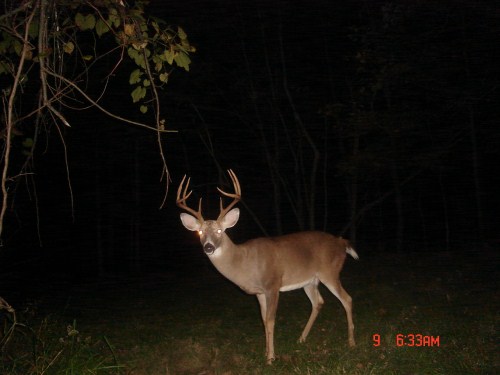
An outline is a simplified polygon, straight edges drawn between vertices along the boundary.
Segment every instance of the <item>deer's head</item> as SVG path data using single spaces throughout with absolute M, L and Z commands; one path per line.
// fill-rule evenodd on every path
M 202 199 L 200 197 L 197 211 L 187 206 L 186 201 L 193 191 L 188 192 L 190 177 L 186 181 L 186 176 L 183 177 L 178 189 L 176 202 L 178 206 L 190 213 L 181 213 L 180 218 L 185 228 L 191 231 L 197 231 L 204 251 L 208 256 L 217 256 L 218 252 L 226 238 L 225 230 L 234 226 L 237 222 L 239 218 L 239 208 L 232 208 L 241 198 L 241 190 L 239 182 L 236 176 L 232 170 L 227 170 L 230 176 L 234 187 L 235 193 L 227 193 L 219 188 L 217 188 L 220 193 L 234 199 L 227 207 L 223 208 L 222 197 L 220 200 L 220 214 L 216 220 L 204 220 L 201 211 L 201 203 Z

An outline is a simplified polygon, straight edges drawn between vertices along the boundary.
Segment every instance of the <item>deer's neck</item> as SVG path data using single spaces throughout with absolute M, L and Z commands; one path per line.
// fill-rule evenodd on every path
M 212 263 L 221 274 L 244 290 L 249 293 L 254 293 L 252 285 L 250 285 L 247 279 L 248 271 L 244 269 L 249 267 L 247 250 L 244 246 L 234 244 L 230 238 L 225 234 L 220 246 L 209 258 Z
M 243 255 L 239 246 L 235 245 L 229 237 L 225 233 L 219 246 L 214 252 L 213 254 L 209 255 L 209 258 L 215 267 L 225 276 L 229 278 L 228 273 L 231 273 L 231 271 L 240 267 Z

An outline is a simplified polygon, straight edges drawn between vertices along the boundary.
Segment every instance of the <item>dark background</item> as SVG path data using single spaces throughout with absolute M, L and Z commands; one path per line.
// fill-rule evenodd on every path
M 86 278 L 174 273 L 193 274 L 208 266 L 195 235 L 182 228 L 174 193 L 184 173 L 192 176 L 193 206 L 203 196 L 205 218 L 215 218 L 218 213 L 217 185 L 230 190 L 225 169 L 235 170 L 244 190 L 240 223 L 228 233 L 237 243 L 253 237 L 314 228 L 352 238 L 361 257 L 393 252 L 481 252 L 495 258 L 498 245 L 499 97 L 499 61 L 500 9 L 494 2 L 460 1 L 414 1 L 408 2 L 356 1 L 342 2 L 320 1 L 202 1 L 151 3 L 152 13 L 184 28 L 197 48 L 189 74 L 178 69 L 160 95 L 168 128 L 179 130 L 163 138 L 172 180 L 165 207 L 160 209 L 166 186 L 162 173 L 155 133 L 113 121 L 94 111 L 68 113 L 72 128 L 64 129 L 74 203 L 72 211 L 62 144 L 53 128 L 36 158 L 36 201 L 32 184 L 18 186 L 8 221 L 0 260 L 4 277 L 28 281 L 56 279 L 81 280 Z M 126 65 L 110 87 L 105 102 L 116 113 L 142 119 L 132 103 Z

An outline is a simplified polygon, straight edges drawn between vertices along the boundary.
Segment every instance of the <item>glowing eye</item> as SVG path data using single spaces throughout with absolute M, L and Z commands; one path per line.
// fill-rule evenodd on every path
M 199 230 L 198 233 L 200 236 L 204 233 L 203 232 L 202 230 Z
M 218 234 L 222 233 L 222 231 L 223 230 L 219 229 L 217 231 Z

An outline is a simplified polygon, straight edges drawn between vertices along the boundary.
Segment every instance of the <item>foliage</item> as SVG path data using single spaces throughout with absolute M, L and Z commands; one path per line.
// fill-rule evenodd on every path
M 123 366 L 119 365 L 112 347 L 107 338 L 99 339 L 93 338 L 89 335 L 83 335 L 77 328 L 75 320 L 64 329 L 61 329 L 60 324 L 47 318 L 33 326 L 18 323 L 14 309 L 9 306 L 2 321 L 8 332 L 0 332 L 0 354 L 1 358 L 0 369 L 1 374 L 21 374 L 25 375 L 48 374 L 120 374 Z M 3 306 L 0 303 L 0 314 Z
M 126 2 L 111 0 L 90 1 L 72 0 L 12 2 L 5 3 L 4 15 L 0 16 L 0 80 L 2 88 L 2 136 L 4 144 L 2 159 L 2 210 L 0 214 L 0 236 L 2 235 L 4 218 L 8 202 L 8 191 L 19 178 L 32 172 L 32 160 L 39 136 L 55 126 L 63 142 L 61 125 L 71 126 L 65 114 L 69 110 L 81 110 L 94 107 L 120 121 L 154 130 L 158 133 L 158 143 L 167 178 L 168 172 L 160 140 L 160 133 L 166 132 L 165 121 L 161 116 L 157 90 L 166 84 L 176 66 L 189 72 L 190 62 L 189 54 L 195 51 L 182 27 L 170 27 L 163 20 L 149 16 L 146 12 L 147 1 Z M 100 104 L 110 81 L 121 66 L 130 69 L 129 78 L 131 101 L 137 104 L 143 114 L 152 110 L 155 122 L 153 126 L 113 114 Z
M 498 374 L 497 346 L 498 306 L 491 280 L 497 274 L 490 255 L 470 249 L 466 252 L 415 252 L 399 256 L 387 251 L 377 256 L 366 255 L 361 263 L 347 262 L 343 282 L 353 297 L 357 347 L 348 348 L 345 314 L 341 305 L 333 295 L 322 289 L 325 303 L 306 343 L 300 344 L 296 342 L 310 313 L 310 302 L 301 290 L 281 294 L 275 334 L 278 359 L 271 366 L 265 365 L 265 338 L 256 297 L 242 293 L 220 275 L 215 276 L 201 266 L 188 273 L 171 274 L 164 279 L 150 274 L 143 278 L 109 280 L 71 288 L 71 292 L 61 292 L 61 285 L 45 286 L 43 291 L 50 296 L 51 317 L 30 325 L 36 333 L 38 364 L 48 363 L 59 351 L 63 350 L 55 366 L 45 373 L 71 373 L 86 374 L 85 369 L 95 369 L 94 373 L 161 374 L 467 374 Z M 438 346 L 398 346 L 398 334 L 417 334 L 440 337 Z M 34 353 L 31 346 L 15 347 L 12 341 L 7 348 L 13 356 L 12 362 L 0 361 L 0 365 L 24 364 Z M 41 366 L 32 372 L 0 367 L 1 374 L 23 374 L 41 373 Z M 99 360 L 109 365 L 123 364 L 122 369 L 98 369 Z M 98 337 L 111 337 L 114 349 Z M 29 342 L 18 332 L 14 339 Z M 78 327 L 69 317 L 78 315 Z M 57 304 L 53 302 L 56 295 L 63 296 Z

